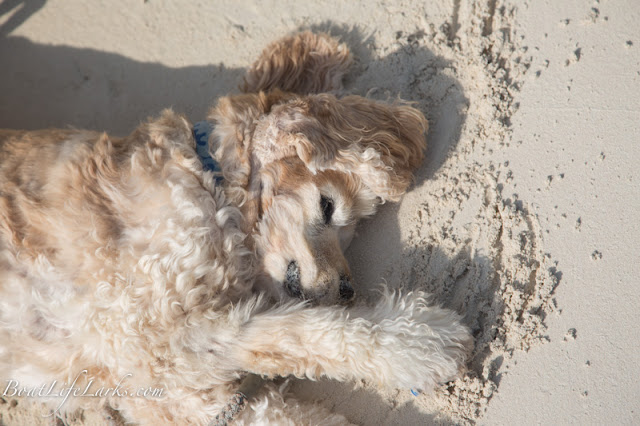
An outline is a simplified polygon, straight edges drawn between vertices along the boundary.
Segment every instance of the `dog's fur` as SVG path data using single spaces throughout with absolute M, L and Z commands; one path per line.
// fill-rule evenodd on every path
M 385 387 L 427 388 L 457 375 L 471 337 L 456 313 L 428 305 L 422 294 L 384 294 L 375 307 L 344 307 L 353 294 L 348 266 L 343 254 L 359 219 L 372 214 L 381 201 L 395 201 L 404 193 L 424 155 L 426 121 L 419 111 L 403 103 L 387 104 L 356 96 L 335 97 L 351 59 L 348 49 L 327 35 L 304 33 L 280 40 L 267 48 L 245 77 L 244 94 L 222 98 L 206 118 L 216 127 L 210 138 L 211 153 L 222 168 L 223 182 L 217 185 L 213 172 L 205 172 L 197 155 L 189 121 L 168 109 L 123 138 L 82 130 L 0 131 L 0 380 L 19 380 L 21 388 L 75 380 L 81 389 L 93 378 L 94 386 L 113 386 L 129 373 L 127 388 L 164 388 L 164 398 L 69 398 L 64 408 L 106 403 L 121 411 L 126 419 L 143 423 L 203 424 L 218 414 L 247 371 L 261 375 L 370 381 Z M 342 423 L 345 419 L 314 406 L 283 399 L 274 385 L 267 386 L 237 422 Z

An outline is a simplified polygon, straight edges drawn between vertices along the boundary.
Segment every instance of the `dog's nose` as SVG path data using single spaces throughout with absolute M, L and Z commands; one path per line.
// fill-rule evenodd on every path
M 340 298 L 344 301 L 349 301 L 354 298 L 355 292 L 350 281 L 349 277 L 345 276 L 340 276 L 339 294 Z
M 303 293 L 302 293 L 300 277 L 300 272 L 298 264 L 296 261 L 291 261 L 288 266 L 286 274 L 284 283 L 285 289 L 290 296 L 296 298 L 303 298 Z

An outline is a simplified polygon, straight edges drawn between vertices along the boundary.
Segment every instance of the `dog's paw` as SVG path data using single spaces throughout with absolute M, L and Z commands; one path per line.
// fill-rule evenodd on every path
M 412 389 L 416 391 L 430 390 L 437 384 L 452 380 L 460 374 L 472 344 L 472 339 L 468 328 L 462 324 L 460 316 L 451 310 L 429 305 L 422 293 L 409 293 L 405 295 L 395 294 L 385 294 L 374 310 L 372 320 L 379 325 L 378 339 L 381 356 L 389 357 L 389 371 L 382 373 L 381 378 L 385 386 Z

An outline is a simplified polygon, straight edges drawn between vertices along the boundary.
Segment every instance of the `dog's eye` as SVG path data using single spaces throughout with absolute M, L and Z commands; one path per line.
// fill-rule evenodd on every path
M 325 196 L 321 196 L 320 203 L 321 210 L 323 215 L 323 217 L 325 224 L 329 224 L 331 220 L 334 210 L 334 205 L 333 200 Z

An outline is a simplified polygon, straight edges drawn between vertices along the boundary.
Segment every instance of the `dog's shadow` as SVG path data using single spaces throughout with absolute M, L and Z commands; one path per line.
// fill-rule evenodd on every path
M 0 74 L 0 128 L 32 129 L 70 126 L 107 131 L 117 135 L 126 135 L 142 121 L 168 107 L 185 114 L 193 121 L 201 120 L 218 97 L 236 92 L 246 69 L 226 67 L 222 64 L 173 68 L 157 63 L 144 63 L 117 54 L 88 49 L 38 44 L 21 37 L 6 36 L 12 29 L 6 25 L 0 28 L 0 57 L 5 58 Z M 459 83 L 444 71 L 450 64 L 418 43 L 425 33 L 397 34 L 397 49 L 381 59 L 373 54 L 373 38 L 365 36 L 360 30 L 328 22 L 311 27 L 316 30 L 324 30 L 341 37 L 351 48 L 356 58 L 355 68 L 345 79 L 345 91 L 383 100 L 401 98 L 413 102 L 429 119 L 428 145 L 425 163 L 418 171 L 416 185 L 430 178 L 441 166 L 457 142 L 465 117 L 463 108 L 468 102 Z M 296 381 L 292 389 L 303 399 L 326 399 L 335 411 L 355 420 L 355 406 L 367 411 L 365 418 L 373 418 L 372 413 L 387 424 L 408 424 L 410 419 L 420 418 L 422 423 L 431 423 L 434 419 L 409 402 L 398 409 L 388 410 L 388 401 L 383 401 L 381 396 L 365 389 L 353 390 L 352 385 L 329 382 L 315 383 Z M 346 255 L 355 266 L 352 271 L 356 280 L 373 286 L 380 283 L 380 268 L 367 265 L 384 265 L 380 257 L 404 252 L 397 216 L 397 204 L 382 205 L 378 215 L 359 226 L 358 236 Z M 41 2 L 27 7 L 26 3 L 17 19 L 26 19 L 24 14 L 32 13 L 41 6 Z M 448 294 L 435 294 L 436 299 L 447 302 Z M 6 21 L 12 26 L 20 25 L 15 20 Z M 13 5 L 21 2 L 13 1 L 6 4 Z M 369 247 L 381 248 L 372 252 Z

